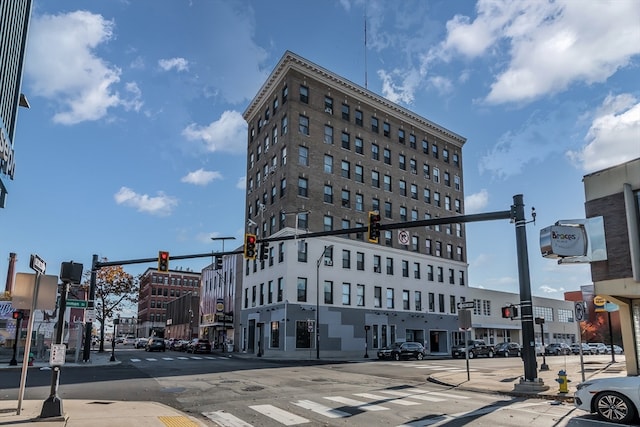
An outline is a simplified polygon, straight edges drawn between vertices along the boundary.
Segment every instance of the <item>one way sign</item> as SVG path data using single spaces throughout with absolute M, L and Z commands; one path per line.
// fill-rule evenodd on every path
M 463 301 L 465 302 L 461 302 L 457 303 L 457 306 L 458 310 L 467 309 L 473 309 L 475 308 L 475 304 L 474 301 Z

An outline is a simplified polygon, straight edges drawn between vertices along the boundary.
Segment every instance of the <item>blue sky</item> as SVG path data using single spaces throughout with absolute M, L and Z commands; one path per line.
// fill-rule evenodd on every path
M 94 253 L 112 260 L 151 258 L 163 249 L 176 256 L 220 250 L 223 245 L 210 237 L 235 236 L 237 240 L 225 242 L 227 251 L 241 244 L 244 225 L 246 124 L 241 114 L 285 51 L 290 50 L 354 82 L 367 88 L 467 138 L 463 156 L 466 214 L 508 210 L 514 194 L 523 194 L 528 217 L 533 205 L 537 211 L 536 223 L 527 227 L 532 294 L 562 299 L 564 292 L 591 283 L 588 265 L 560 265 L 539 256 L 539 230 L 561 219 L 584 218 L 583 175 L 640 156 L 640 1 L 397 1 L 366 1 L 367 40 L 365 56 L 365 2 L 361 0 L 292 1 L 116 0 L 110 1 L 34 0 L 23 88 L 32 109 L 20 109 L 15 144 L 16 178 L 8 183 L 7 207 L 0 211 L 3 220 L 0 271 L 7 270 L 9 251 L 18 253 L 17 271 L 28 272 L 29 255 L 36 252 L 47 262 L 49 274 L 58 274 L 61 262 L 73 260 L 89 268 Z M 506 220 L 466 225 L 470 286 L 518 292 L 514 226 Z M 199 271 L 210 258 L 170 263 Z M 138 275 L 153 264 L 126 267 L 127 272 Z

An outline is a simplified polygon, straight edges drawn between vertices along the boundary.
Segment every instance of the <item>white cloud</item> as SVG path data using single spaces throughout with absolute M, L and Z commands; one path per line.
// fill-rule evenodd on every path
M 480 192 L 473 194 L 465 196 L 465 212 L 466 214 L 481 212 L 481 210 L 487 206 L 489 201 L 489 194 L 486 189 L 482 189 Z
M 197 170 L 189 173 L 181 179 L 181 182 L 187 183 L 204 186 L 209 183 L 215 179 L 221 179 L 222 175 L 216 171 L 206 171 L 201 168 Z
M 213 122 L 206 126 L 202 126 L 192 123 L 185 128 L 182 133 L 188 140 L 198 140 L 203 142 L 207 151 L 214 152 L 218 151 L 227 152 L 235 154 L 244 154 L 246 151 L 246 138 L 247 126 L 241 114 L 236 111 L 225 111 L 221 116 L 219 120 Z
M 176 198 L 166 195 L 162 192 L 158 192 L 157 197 L 151 197 L 146 194 L 142 195 L 137 193 L 131 189 L 126 187 L 121 187 L 119 191 L 113 196 L 117 204 L 135 208 L 138 212 L 148 213 L 153 215 L 164 216 L 170 215 L 173 209 L 177 206 L 178 202 Z
M 405 72 L 397 69 L 389 73 L 383 70 L 378 70 L 378 75 L 382 81 L 382 95 L 394 103 L 403 103 L 407 105 L 411 104 L 414 99 L 414 94 L 420 83 L 421 78 L 417 70 L 413 69 Z M 400 85 L 393 82 L 400 80 L 401 84 Z
M 576 163 L 580 164 L 583 170 L 590 172 L 596 171 L 640 157 L 640 102 L 632 94 L 622 94 L 616 96 L 608 95 L 595 113 L 591 126 L 585 138 L 587 142 L 583 149 L 578 152 L 571 151 L 567 152 L 567 156 Z
M 173 69 L 179 71 L 188 71 L 189 67 L 189 63 L 186 59 L 179 57 L 174 58 L 166 59 L 160 59 L 157 64 L 165 71 L 169 71 Z
M 628 65 L 632 56 L 640 53 L 638 17 L 640 13 L 640 3 L 634 0 L 620 0 L 615 2 L 535 1 L 496 2 L 492 0 L 479 0 L 476 6 L 477 14 L 475 19 L 458 15 L 447 23 L 447 38 L 425 56 L 427 64 L 437 60 L 450 61 L 456 54 L 468 58 L 475 58 L 488 53 L 498 55 L 501 51 L 501 45 L 505 43 L 509 45 L 507 65 L 498 73 L 485 100 L 490 103 L 529 102 L 540 97 L 566 90 L 571 84 L 580 83 L 590 84 L 605 81 L 620 68 Z
M 246 188 L 246 176 L 241 176 L 243 177 L 238 178 L 238 180 L 236 183 L 236 188 L 243 190 L 247 189 Z
M 113 37 L 113 22 L 105 19 L 100 15 L 84 11 L 77 11 L 65 14 L 34 16 L 30 29 L 25 72 L 33 94 L 53 101 L 59 105 L 59 111 L 53 117 L 54 122 L 69 125 L 100 119 L 106 115 L 109 109 L 123 105 L 128 108 L 139 103 L 140 93 L 133 93 L 133 100 L 122 99 L 116 87 L 120 80 L 121 70 L 97 56 L 94 51 L 101 45 L 109 42 Z
M 549 294 L 560 293 L 564 293 L 565 289 L 565 288 L 562 287 L 556 288 L 546 285 L 542 285 L 538 288 L 542 293 Z

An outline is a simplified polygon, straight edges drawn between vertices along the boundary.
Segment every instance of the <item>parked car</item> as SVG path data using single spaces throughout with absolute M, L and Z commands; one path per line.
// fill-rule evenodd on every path
M 377 355 L 378 359 L 391 359 L 392 357 L 392 350 L 395 348 L 399 347 L 402 343 L 398 342 L 391 345 L 390 346 L 386 346 L 382 348 L 377 351 Z
M 608 421 L 628 425 L 636 418 L 640 409 L 640 377 L 636 376 L 627 376 L 623 377 L 601 378 L 588 380 L 577 385 L 577 390 L 574 395 L 574 403 L 577 408 L 592 413 L 596 413 L 601 417 Z
M 545 346 L 544 346 L 540 343 L 535 343 L 535 350 L 536 356 L 540 356 L 544 355 L 545 350 Z
M 616 354 L 624 354 L 624 350 L 619 346 L 618 345 L 614 345 L 613 347 L 615 355 Z M 607 353 L 610 354 L 611 354 L 611 347 L 608 347 L 607 349 Z
M 200 353 L 211 353 L 211 345 L 209 340 L 196 338 L 191 341 L 187 346 L 186 351 L 193 354 Z
M 488 345 L 482 340 L 469 340 L 466 345 L 463 344 L 452 347 L 452 358 L 466 358 L 465 352 L 469 352 L 468 356 L 469 360 L 478 356 L 486 356 L 490 358 L 494 357 L 495 352 L 493 347 Z
M 186 347 L 189 342 L 190 341 L 184 340 L 176 340 L 172 341 L 169 348 L 170 350 L 181 351 L 186 351 Z
M 607 347 L 604 343 L 598 342 L 600 343 L 588 343 L 591 349 L 592 354 L 607 354 Z
M 575 343 L 570 345 L 571 350 L 574 355 L 580 354 L 580 347 L 582 347 L 582 354 L 585 355 L 589 355 L 592 353 L 591 348 L 587 343 L 581 343 L 583 344 L 577 343 Z
M 148 343 L 148 338 L 136 338 L 134 346 L 136 349 L 145 348 L 147 341 Z
M 422 344 L 417 342 L 406 342 L 402 343 L 399 343 L 399 345 L 395 346 L 391 349 L 391 359 L 398 360 L 415 358 L 418 360 L 422 360 L 426 354 L 426 350 Z
M 164 339 L 157 337 L 151 337 L 153 338 L 149 338 L 145 347 L 145 351 L 151 352 L 152 351 L 166 351 L 166 347 L 164 341 Z
M 500 356 L 507 357 L 514 356 L 519 357 L 521 356 L 522 348 L 520 344 L 515 342 L 503 342 L 496 345 L 494 351 L 495 351 L 495 355 Z
M 572 351 L 568 344 L 564 343 L 552 343 L 548 345 L 547 345 L 545 349 L 545 355 L 568 355 L 572 353 Z

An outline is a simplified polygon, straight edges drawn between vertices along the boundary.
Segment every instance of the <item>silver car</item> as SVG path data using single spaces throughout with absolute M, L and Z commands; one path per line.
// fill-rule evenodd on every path
M 577 385 L 577 390 L 574 395 L 574 403 L 577 408 L 592 413 L 596 413 L 601 417 L 608 421 L 628 425 L 637 417 L 640 409 L 640 376 L 621 377 L 603 378 L 588 380 Z

